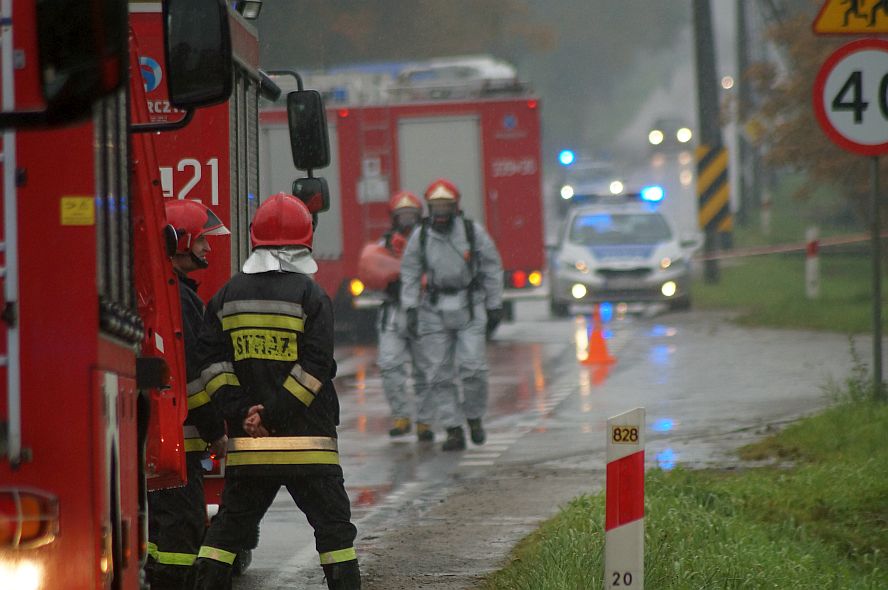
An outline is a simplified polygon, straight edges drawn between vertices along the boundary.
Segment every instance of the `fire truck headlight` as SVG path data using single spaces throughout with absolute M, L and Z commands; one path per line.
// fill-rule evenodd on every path
M 0 559 L 0 587 L 5 588 L 27 590 L 42 590 L 43 575 L 42 568 L 38 565 L 30 561 L 15 561 Z
M 365 289 L 363 282 L 358 279 L 352 279 L 349 284 L 349 290 L 353 297 L 357 297 L 363 293 Z

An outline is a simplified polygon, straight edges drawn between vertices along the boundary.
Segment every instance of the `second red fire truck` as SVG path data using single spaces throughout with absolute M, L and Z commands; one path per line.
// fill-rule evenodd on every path
M 373 308 L 378 301 L 367 297 L 357 275 L 357 263 L 363 245 L 376 240 L 391 226 L 387 202 L 396 190 L 408 190 L 421 195 L 430 181 L 441 176 L 454 180 L 462 192 L 461 206 L 466 215 L 485 225 L 503 257 L 506 318 L 511 319 L 516 299 L 541 296 L 544 260 L 540 101 L 523 84 L 501 75 L 506 66 L 482 57 L 401 68 L 391 77 L 353 73 L 325 76 L 306 76 L 306 82 L 324 92 L 327 105 L 332 164 L 326 176 L 332 198 L 331 210 L 322 218 L 315 240 L 314 254 L 319 264 L 318 280 L 335 299 L 338 331 L 372 335 Z M 260 113 L 261 192 L 289 191 L 298 172 L 287 158 L 286 112 L 279 106 L 271 104 Z M 473 73 L 452 80 L 447 77 L 456 69 Z

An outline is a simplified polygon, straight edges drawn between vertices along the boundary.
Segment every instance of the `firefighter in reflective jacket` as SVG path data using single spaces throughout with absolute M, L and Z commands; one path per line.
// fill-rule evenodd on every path
M 482 445 L 486 438 L 482 421 L 487 405 L 486 333 L 493 330 L 501 319 L 503 276 L 500 254 L 483 226 L 464 217 L 459 209 L 460 194 L 456 186 L 446 179 L 438 179 L 430 184 L 425 193 L 429 216 L 410 238 L 401 261 L 401 301 L 407 312 L 408 329 L 419 336 L 424 373 L 428 383 L 425 394 L 437 408 L 439 421 L 447 428 L 447 438 L 442 447 L 444 451 L 465 450 L 466 440 L 462 424 L 467 420 L 473 443 Z M 462 404 L 459 400 L 459 388 L 453 376 L 457 370 L 462 384 Z
M 377 363 L 380 369 L 384 389 L 393 419 L 393 426 L 389 433 L 393 437 L 409 433 L 411 429 L 411 412 L 407 392 L 407 380 L 412 368 L 416 396 L 418 400 L 424 399 L 425 381 L 417 355 L 419 351 L 418 343 L 407 331 L 405 314 L 400 302 L 401 281 L 398 277 L 387 285 L 384 292 L 385 299 L 380 308 L 378 322 L 379 341 Z M 408 238 L 422 217 L 422 203 L 416 195 L 407 191 L 402 191 L 394 194 L 389 203 L 392 225 L 391 229 L 382 236 L 381 245 L 399 259 L 402 255 Z M 419 407 L 418 412 L 417 434 L 420 440 L 432 440 L 433 435 L 429 422 L 434 414 L 434 409 Z
M 188 412 L 184 427 L 187 474 L 187 484 L 183 487 L 153 491 L 148 493 L 149 536 L 147 574 L 153 590 L 178 590 L 185 587 L 186 578 L 195 559 L 206 529 L 206 512 L 201 461 L 208 450 L 213 454 L 223 455 L 226 447 L 225 425 L 219 410 L 205 397 L 194 396 L 189 389 Z M 196 356 L 197 341 L 204 314 L 204 304 L 196 293 L 197 283 L 187 276 L 190 272 L 209 266 L 206 257 L 210 250 L 207 236 L 230 234 L 228 230 L 211 210 L 196 201 L 177 200 L 168 202 L 165 207 L 167 222 L 175 230 L 177 239 L 176 251 L 171 260 L 178 279 L 181 304 L 187 379 L 199 378 L 200 370 Z
M 203 369 L 198 383 L 201 390 L 219 406 L 230 427 L 224 489 L 219 513 L 213 518 L 195 565 L 195 589 L 218 590 L 230 589 L 231 567 L 238 552 L 249 546 L 258 524 L 283 485 L 314 529 L 316 546 L 330 590 L 360 589 L 360 576 L 354 542 L 357 529 L 353 526 L 337 448 L 338 401 L 332 380 L 335 375 L 332 304 L 328 296 L 310 276 L 318 269 L 311 252 L 313 234 L 311 213 L 299 199 L 281 192 L 264 201 L 256 211 L 250 230 L 252 251 L 241 272 L 232 277 L 209 302 L 200 338 L 199 353 Z

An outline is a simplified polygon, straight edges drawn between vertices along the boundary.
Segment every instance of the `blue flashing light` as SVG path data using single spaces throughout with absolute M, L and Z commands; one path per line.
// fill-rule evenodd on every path
M 564 166 L 570 166 L 575 160 L 575 155 L 573 151 L 568 149 L 563 149 L 559 154 L 558 158 L 560 163 Z
M 651 429 L 656 432 L 668 432 L 674 429 L 674 421 L 669 418 L 660 418 L 652 423 Z
M 667 448 L 656 454 L 656 459 L 659 466 L 662 470 L 667 471 L 674 469 L 676 465 L 677 455 L 672 448 Z
M 644 187 L 641 191 L 641 197 L 644 201 L 653 202 L 658 202 L 662 201 L 665 195 L 665 191 L 662 187 L 655 185 Z
M 608 302 L 602 302 L 599 306 L 599 312 L 601 320 L 604 323 L 610 322 L 613 318 L 613 307 L 612 303 Z

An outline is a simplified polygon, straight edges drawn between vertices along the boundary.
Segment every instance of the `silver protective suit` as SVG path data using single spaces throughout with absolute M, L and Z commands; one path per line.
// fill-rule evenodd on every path
M 486 229 L 474 222 L 475 239 L 472 269 L 469 264 L 469 243 L 462 216 L 457 216 L 449 231 L 443 232 L 428 226 L 424 254 L 420 241 L 421 227 L 413 232 L 402 257 L 401 270 L 401 304 L 404 309 L 417 308 L 421 369 L 427 381 L 427 388 L 419 404 L 420 408 L 436 408 L 438 422 L 446 428 L 461 426 L 465 420 L 483 417 L 487 408 L 486 310 L 502 307 L 503 270 L 500 256 Z M 462 400 L 460 404 L 460 387 L 453 375 L 457 372 L 462 386 Z M 425 287 L 421 284 L 424 266 L 427 274 Z M 426 421 L 422 415 L 418 421 Z

